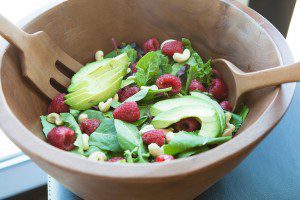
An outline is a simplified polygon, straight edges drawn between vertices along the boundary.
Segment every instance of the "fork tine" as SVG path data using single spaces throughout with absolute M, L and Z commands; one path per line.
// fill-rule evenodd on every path
M 62 50 L 61 55 L 59 55 L 59 61 L 62 63 L 69 69 L 75 73 L 84 65 L 81 64 L 71 57 L 66 53 L 63 51 Z
M 67 88 L 68 87 L 70 83 L 70 79 L 63 74 L 57 70 L 55 70 L 55 74 L 52 75 L 52 78 L 58 82 L 58 83 Z

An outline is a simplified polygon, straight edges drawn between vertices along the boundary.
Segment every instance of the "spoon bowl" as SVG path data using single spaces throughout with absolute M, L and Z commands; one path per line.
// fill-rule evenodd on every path
M 300 63 L 295 63 L 290 65 L 282 66 L 254 72 L 246 73 L 241 70 L 228 60 L 224 59 L 216 59 L 212 61 L 212 65 L 215 69 L 219 71 L 222 79 L 225 83 L 228 89 L 227 98 L 231 105 L 234 110 L 239 102 L 239 100 L 243 94 L 247 93 L 247 92 L 271 86 L 277 86 L 283 83 L 296 82 L 300 81 Z

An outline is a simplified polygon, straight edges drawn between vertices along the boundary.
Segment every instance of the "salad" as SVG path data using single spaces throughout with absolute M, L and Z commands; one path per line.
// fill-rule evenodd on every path
M 243 106 L 233 113 L 230 103 L 226 100 L 228 88 L 222 80 L 218 71 L 213 69 L 211 65 L 211 60 L 204 62 L 197 52 L 193 48 L 189 39 L 183 38 L 179 40 L 170 39 L 160 43 L 155 37 L 146 41 L 141 48 L 135 43 L 117 45 L 113 38 L 114 50 L 104 56 L 103 51 L 98 51 L 95 55 L 96 61 L 88 64 L 81 68 L 72 78 L 66 93 L 59 94 L 50 102 L 47 115 L 40 117 L 44 133 L 49 143 L 57 148 L 74 153 L 91 160 L 103 162 L 140 163 L 163 162 L 192 156 L 206 151 L 230 140 L 241 126 L 249 111 L 248 106 Z

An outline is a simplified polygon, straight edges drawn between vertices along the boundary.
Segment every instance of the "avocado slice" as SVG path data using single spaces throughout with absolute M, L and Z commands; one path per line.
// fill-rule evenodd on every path
M 191 92 L 190 95 L 196 97 L 205 101 L 211 105 L 214 106 L 214 107 L 218 113 L 220 117 L 222 129 L 222 131 L 224 131 L 226 127 L 226 119 L 224 111 L 217 101 L 214 100 L 208 96 L 202 93 L 198 92 Z
M 112 97 L 116 94 L 119 89 L 120 88 L 123 77 L 120 77 L 107 87 L 100 91 L 96 94 L 92 96 L 88 96 L 88 97 L 89 98 L 83 99 L 76 104 L 71 107 L 74 109 L 81 110 L 85 110 L 90 108 L 98 104 L 99 102 L 107 100 L 107 99 Z
M 111 70 L 96 78 L 91 79 L 87 82 L 89 83 L 87 86 L 80 89 L 72 93 L 67 94 L 65 97 L 68 101 L 66 102 L 71 104 L 75 103 L 70 100 L 75 97 L 78 98 L 78 96 L 83 94 L 86 93 L 90 93 L 98 90 L 98 88 L 102 88 L 113 82 L 115 77 L 124 76 L 126 75 L 126 71 L 124 70 L 127 68 L 116 68 L 112 70 Z M 99 82 L 101 83 L 103 84 L 99 84 Z
M 221 134 L 221 128 L 220 121 L 218 115 L 218 113 L 213 109 L 206 106 L 200 105 L 194 106 L 196 105 L 186 105 L 184 106 L 179 106 L 166 111 L 162 112 L 155 117 L 151 122 L 153 126 L 157 129 L 166 128 L 182 119 L 190 117 L 194 117 L 198 119 L 201 124 L 201 128 L 199 132 L 199 135 L 212 138 L 217 137 Z
M 71 106 L 71 108 L 79 110 L 84 110 L 96 105 L 100 102 L 104 101 L 113 96 L 117 92 L 120 87 L 121 82 L 126 73 L 129 63 L 129 59 L 126 53 L 124 53 L 112 59 L 105 59 L 101 61 L 96 62 L 85 67 L 75 74 L 72 79 L 73 81 L 71 85 L 67 90 L 73 91 L 65 96 L 65 103 Z
M 217 102 L 213 103 L 213 100 L 209 98 L 209 97 L 203 94 L 200 93 L 198 94 L 203 95 L 207 97 L 208 99 L 198 97 L 190 96 L 186 96 L 178 98 L 161 101 L 156 103 L 152 106 L 151 105 L 150 112 L 151 116 L 156 116 L 160 113 L 171 109 L 179 106 L 192 105 L 198 106 L 199 105 L 208 107 L 214 109 L 218 114 L 218 118 L 220 122 L 222 132 L 224 131 L 226 127 L 225 120 L 225 115 L 223 110 Z
M 85 99 L 94 99 L 94 96 L 96 96 L 104 90 L 104 91 L 108 89 L 111 85 L 112 84 L 121 77 L 122 79 L 126 74 L 126 68 L 118 68 L 116 69 L 106 73 L 104 76 L 100 76 L 98 80 L 94 80 L 92 84 L 80 90 L 70 94 L 66 95 L 66 99 L 65 103 L 69 105 L 71 105 L 72 108 L 76 109 L 78 109 L 74 107 L 80 102 Z M 102 97 L 98 102 L 98 103 L 102 101 L 103 101 Z M 111 97 L 107 97 L 107 99 L 109 98 Z
M 84 87 L 88 85 L 90 80 L 99 76 L 103 74 L 108 71 L 115 69 L 113 68 L 123 67 L 129 64 L 129 59 L 126 53 L 124 53 L 112 59 L 111 58 L 107 58 L 102 60 L 93 62 L 88 64 L 82 68 L 73 76 L 71 80 L 71 84 L 68 88 L 68 92 L 73 92 Z

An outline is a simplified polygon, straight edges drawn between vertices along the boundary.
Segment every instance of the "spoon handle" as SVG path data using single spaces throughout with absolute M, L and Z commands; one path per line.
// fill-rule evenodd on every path
M 242 82 L 243 92 L 245 92 L 270 86 L 275 86 L 279 85 L 283 83 L 295 82 L 299 82 L 300 80 L 300 62 L 293 64 L 269 69 L 255 72 L 247 73 L 240 77 Z
M 6 40 L 10 43 L 15 45 L 16 46 L 21 50 L 23 50 L 26 46 L 27 40 L 30 35 L 19 28 L 4 17 L 1 14 L 0 16 L 0 35 Z

